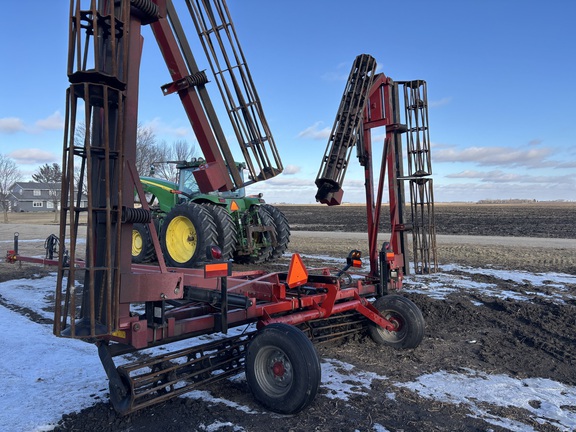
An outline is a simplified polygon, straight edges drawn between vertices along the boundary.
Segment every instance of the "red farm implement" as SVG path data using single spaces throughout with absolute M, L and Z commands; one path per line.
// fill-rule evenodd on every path
M 375 60 L 366 55 L 359 56 L 354 63 L 316 183 L 319 201 L 332 205 L 342 202 L 342 183 L 353 147 L 365 169 L 370 271 L 350 271 L 362 263 L 359 251 L 351 251 L 342 269 L 307 269 L 298 255 L 293 255 L 288 272 L 233 271 L 229 262 L 219 260 L 218 246 L 207 246 L 205 263 L 197 268 L 166 267 L 156 236 L 152 236 L 158 259 L 156 266 L 131 264 L 132 224 L 146 224 L 155 232 L 146 200 L 141 198 L 142 208 L 134 208 L 134 192 L 145 198 L 135 167 L 139 74 L 142 45 L 141 26 L 150 25 L 173 81 L 162 87 L 165 94 L 178 94 L 207 161 L 194 175 L 204 192 L 233 190 L 246 185 L 234 170 L 235 164 L 205 87 L 208 82 L 204 73 L 199 72 L 172 0 L 71 0 L 66 121 L 64 143 L 60 241 L 70 248 L 59 247 L 58 260 L 47 258 L 39 262 L 58 264 L 54 334 L 95 342 L 110 384 L 110 398 L 115 409 L 123 415 L 184 393 L 200 385 L 224 379 L 245 370 L 247 381 L 256 399 L 269 409 L 283 413 L 295 413 L 312 403 L 321 381 L 320 362 L 313 343 L 346 337 L 367 328 L 374 341 L 397 348 L 414 348 L 423 340 L 424 322 L 421 312 L 409 299 L 387 291 L 400 288 L 408 267 L 406 232 L 412 232 L 415 272 L 431 272 L 436 268 L 426 89 L 424 81 L 396 82 L 376 72 Z M 283 171 L 224 0 L 184 0 L 203 44 L 244 156 L 250 182 L 269 179 Z M 379 248 L 377 238 L 386 179 L 389 191 L 391 238 Z M 380 176 L 373 180 L 372 128 L 385 127 Z M 152 348 L 210 334 L 215 335 L 209 343 L 181 348 L 157 356 Z M 113 358 L 130 353 L 139 360 L 117 366 Z M 404 184 L 410 185 L 410 212 L 404 211 Z M 407 134 L 407 173 L 404 169 L 402 135 Z M 188 229 L 185 240 L 192 248 L 201 245 Z M 81 216 L 87 220 L 85 244 L 79 233 Z M 7 259 L 28 261 L 15 250 Z M 80 201 L 81 191 L 89 196 L 87 204 Z M 78 135 L 80 124 L 86 133 Z M 149 349 L 148 355 L 135 355 Z

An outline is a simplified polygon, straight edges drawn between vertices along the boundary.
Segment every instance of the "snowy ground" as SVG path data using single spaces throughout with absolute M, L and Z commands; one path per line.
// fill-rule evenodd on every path
M 3 430 L 18 432 L 50 431 L 63 414 L 81 410 L 107 397 L 107 380 L 94 346 L 79 341 L 55 338 L 50 324 L 39 324 L 26 316 L 27 311 L 51 320 L 52 314 L 47 312 L 56 282 L 55 275 L 41 278 L 11 280 L 0 284 L 0 295 L 6 303 L 22 308 L 17 312 L 0 306 L 0 321 L 3 331 L 0 337 L 0 377 L 4 388 L 0 395 L 0 424 Z M 473 416 L 500 427 L 515 431 L 531 431 L 536 429 L 522 422 L 500 417 L 487 407 L 499 406 L 504 407 L 514 406 L 527 410 L 537 423 L 554 427 L 562 431 L 576 430 L 576 388 L 544 378 L 517 379 L 504 375 L 464 369 L 459 373 L 441 371 L 423 375 L 410 382 L 392 382 L 385 376 L 362 370 L 350 364 L 333 359 L 323 359 L 322 368 L 325 397 L 346 401 L 350 397 L 366 392 L 378 380 L 386 382 L 390 390 L 385 396 L 393 401 L 396 396 L 394 389 L 407 389 L 421 397 L 451 404 L 467 406 Z M 480 272 L 498 280 L 522 284 L 529 280 L 529 286 L 545 286 L 555 302 L 563 302 L 574 297 L 565 288 L 567 284 L 576 284 L 576 276 L 553 273 L 536 273 L 469 268 L 454 265 L 442 267 L 444 272 L 407 282 L 407 291 L 424 293 L 434 298 L 442 298 L 454 290 L 479 291 L 494 297 L 513 297 L 520 301 L 528 301 L 539 292 L 504 292 L 498 289 L 498 283 L 476 282 L 467 275 Z M 214 398 L 207 391 L 194 391 L 182 397 L 194 398 L 221 403 L 250 414 L 254 409 L 228 400 Z M 205 424 L 205 430 L 213 431 L 232 426 L 238 431 L 244 428 L 226 423 Z M 387 431 L 385 425 L 374 423 L 373 431 Z M 244 380 L 243 373 L 231 379 Z

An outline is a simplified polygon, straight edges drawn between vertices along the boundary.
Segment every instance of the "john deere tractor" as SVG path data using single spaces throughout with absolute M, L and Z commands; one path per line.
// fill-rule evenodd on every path
M 260 263 L 277 259 L 282 256 L 288 245 L 290 236 L 290 229 L 284 214 L 277 208 L 264 202 L 260 194 L 256 196 L 246 196 L 244 188 L 228 192 L 201 193 L 192 173 L 206 162 L 201 158 L 194 158 L 188 162 L 174 162 L 178 171 L 178 183 L 156 178 L 152 176 L 140 178 L 153 219 L 163 255 L 167 265 L 175 267 L 193 267 L 205 259 L 206 249 L 212 245 L 218 245 L 222 252 L 222 258 L 242 263 Z M 136 223 L 133 227 L 132 260 L 136 263 L 150 262 L 156 259 L 149 225 Z M 243 164 L 236 164 L 242 173 Z

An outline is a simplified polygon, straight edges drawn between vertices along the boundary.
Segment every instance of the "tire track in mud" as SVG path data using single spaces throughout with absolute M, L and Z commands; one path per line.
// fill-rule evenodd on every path
M 51 319 L 46 318 L 32 309 L 25 307 L 16 305 L 8 301 L 0 294 L 0 305 L 21 315 L 27 318 L 36 323 L 41 324 L 49 324 L 51 325 L 55 322 Z

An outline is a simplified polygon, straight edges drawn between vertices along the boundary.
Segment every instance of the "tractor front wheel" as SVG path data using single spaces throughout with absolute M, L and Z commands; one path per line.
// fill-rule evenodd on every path
M 190 203 L 175 206 L 167 215 L 161 227 L 160 234 L 160 242 L 166 263 L 170 266 L 177 267 L 193 267 L 206 259 L 206 247 L 217 244 L 216 227 L 212 217 L 205 207 L 200 204 Z
M 373 304 L 384 318 L 393 323 L 395 327 L 394 330 L 387 330 L 373 323 L 369 324 L 369 333 L 372 339 L 379 344 L 391 346 L 397 349 L 405 349 L 417 347 L 421 342 L 424 335 L 425 321 L 419 308 L 411 300 L 399 295 L 387 295 L 377 299 Z
M 140 223 L 134 223 L 132 230 L 132 263 L 143 263 L 153 261 L 155 257 L 155 253 L 154 246 L 148 225 Z
M 246 376 L 248 384 L 256 400 L 270 410 L 284 414 L 291 414 L 299 412 L 310 404 L 314 400 L 321 381 L 321 369 L 318 355 L 312 343 L 303 332 L 291 325 L 276 323 L 264 327 L 254 338 L 248 347 L 246 355 Z

